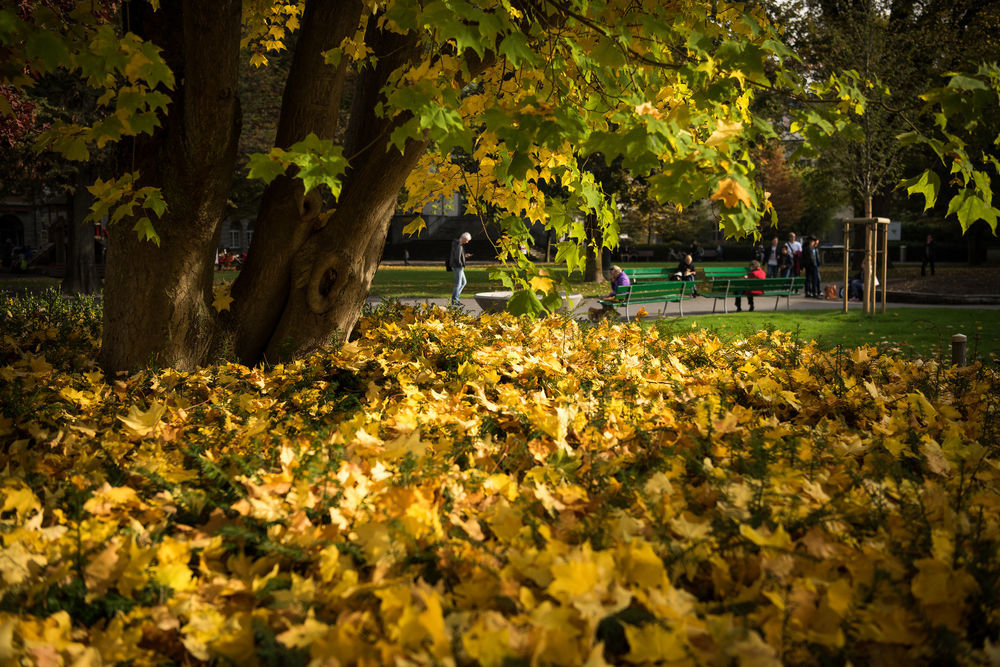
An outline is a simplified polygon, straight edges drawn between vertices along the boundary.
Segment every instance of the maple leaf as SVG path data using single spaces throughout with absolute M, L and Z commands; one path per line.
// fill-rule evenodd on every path
M 735 180 L 731 178 L 725 178 L 720 181 L 716 190 L 709 198 L 714 201 L 722 201 L 727 208 L 735 208 L 740 202 L 748 208 L 752 208 L 753 204 L 749 194 L 745 188 Z
M 213 306 L 218 313 L 229 309 L 231 304 L 234 300 L 228 290 L 216 294 L 213 300 Z
M 743 124 L 739 121 L 732 122 L 721 119 L 716 129 L 705 142 L 707 146 L 715 147 L 725 143 L 731 138 L 740 134 L 743 129 Z
M 134 435 L 140 436 L 144 436 L 148 435 L 154 431 L 159 423 L 162 416 L 166 410 L 166 403 L 154 401 L 147 410 L 143 411 L 136 404 L 131 407 L 127 416 L 117 418 L 126 425 Z

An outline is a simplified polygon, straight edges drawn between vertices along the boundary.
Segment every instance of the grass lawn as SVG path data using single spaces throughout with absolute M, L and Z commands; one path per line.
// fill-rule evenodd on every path
M 58 289 L 62 282 L 60 278 L 36 275 L 22 275 L 0 274 L 0 290 L 7 290 L 18 291 L 22 290 L 37 291 L 41 291 L 50 287 Z
M 839 311 L 789 311 L 751 312 L 692 316 L 679 319 L 661 319 L 654 323 L 662 332 L 670 335 L 701 327 L 712 331 L 724 341 L 744 336 L 762 330 L 778 330 L 791 332 L 804 341 L 814 340 L 823 348 L 832 349 L 840 345 L 848 347 L 867 345 L 898 347 L 904 355 L 934 358 L 941 356 L 950 361 L 951 336 L 959 332 L 968 336 L 967 356 L 969 361 L 990 359 L 1000 360 L 1000 310 L 936 308 L 891 308 L 883 315 L 867 316 L 859 312 L 843 313 Z

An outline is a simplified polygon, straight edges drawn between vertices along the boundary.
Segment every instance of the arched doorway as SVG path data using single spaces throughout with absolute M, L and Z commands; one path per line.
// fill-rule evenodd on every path
M 0 216 L 0 244 L 6 244 L 8 239 L 12 242 L 14 246 L 20 246 L 24 244 L 24 226 L 21 220 L 17 216 L 10 214 Z

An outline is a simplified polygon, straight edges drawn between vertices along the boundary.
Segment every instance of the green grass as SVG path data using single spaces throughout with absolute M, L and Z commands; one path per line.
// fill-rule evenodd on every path
M 662 333 L 670 335 L 701 328 L 713 331 L 722 341 L 730 341 L 763 330 L 777 330 L 790 332 L 803 341 L 815 340 L 821 347 L 832 349 L 838 346 L 853 347 L 864 345 L 899 348 L 905 356 L 951 359 L 951 335 L 961 333 L 968 337 L 967 360 L 1000 360 L 1000 310 L 944 308 L 890 308 L 886 313 L 868 316 L 856 311 L 845 314 L 839 311 L 784 311 L 699 315 L 676 319 L 657 320 L 654 324 Z
M 31 275 L 20 275 L 2 274 L 0 277 L 0 291 L 28 291 L 33 292 L 38 291 L 42 291 L 48 288 L 58 288 L 62 281 L 58 278 L 45 276 Z

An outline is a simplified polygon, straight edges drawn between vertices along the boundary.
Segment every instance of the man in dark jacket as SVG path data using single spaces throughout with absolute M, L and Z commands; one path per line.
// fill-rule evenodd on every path
M 921 276 L 926 276 L 926 269 L 929 263 L 930 268 L 930 272 L 933 277 L 935 270 L 934 264 L 935 256 L 934 241 L 932 235 L 927 235 L 924 249 L 922 266 L 921 267 Z
M 805 292 L 805 297 L 816 298 L 820 298 L 821 284 L 819 271 L 820 261 L 818 249 L 818 239 L 811 237 L 806 237 L 801 256 L 806 275 Z
M 460 305 L 459 297 L 467 282 L 464 272 L 466 264 L 466 260 L 471 254 L 464 252 L 464 245 L 468 243 L 471 239 L 471 235 L 467 231 L 458 238 L 452 241 L 450 256 L 450 265 L 454 275 L 454 285 L 451 300 L 451 305 Z

